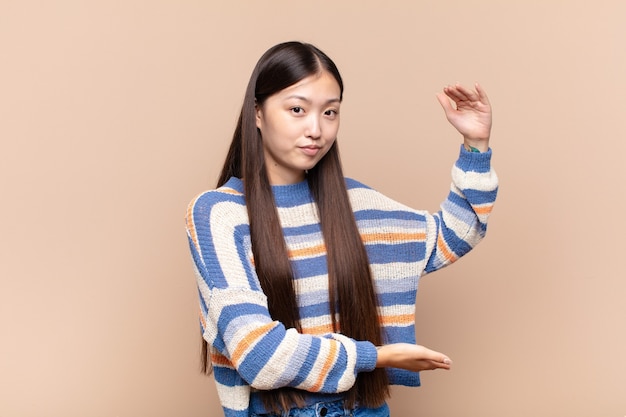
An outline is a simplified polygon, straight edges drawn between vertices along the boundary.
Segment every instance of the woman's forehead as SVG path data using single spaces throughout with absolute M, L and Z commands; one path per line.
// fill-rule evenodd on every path
M 339 84 L 335 78 L 328 71 L 322 71 L 306 77 L 292 85 L 287 87 L 275 94 L 283 99 L 298 99 L 306 101 L 320 100 L 327 101 L 340 101 L 341 92 Z

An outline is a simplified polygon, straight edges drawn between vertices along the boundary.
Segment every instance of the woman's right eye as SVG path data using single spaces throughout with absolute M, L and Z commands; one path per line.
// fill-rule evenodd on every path
M 296 114 L 300 114 L 304 111 L 303 110 L 301 107 L 297 106 L 291 108 L 291 111 Z

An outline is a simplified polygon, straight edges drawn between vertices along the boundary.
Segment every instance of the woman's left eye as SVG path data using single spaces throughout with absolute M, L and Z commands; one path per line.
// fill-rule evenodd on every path
M 323 113 L 327 116 L 336 116 L 338 114 L 337 110 L 331 109 L 327 110 Z

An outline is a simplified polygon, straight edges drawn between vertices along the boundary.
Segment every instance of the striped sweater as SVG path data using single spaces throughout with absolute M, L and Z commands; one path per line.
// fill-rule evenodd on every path
M 287 328 L 270 317 L 265 296 L 258 281 L 253 264 L 248 219 L 241 180 L 232 178 L 220 188 L 202 193 L 190 202 L 186 219 L 187 233 L 196 273 L 199 293 L 201 330 L 209 345 L 217 390 L 225 415 L 229 417 L 247 417 L 250 407 L 256 409 L 253 392 L 289 386 L 310 392 L 312 398 L 336 395 L 349 389 L 354 383 L 357 373 L 374 370 L 377 358 L 375 346 L 368 341 L 357 341 L 333 332 L 329 312 L 325 250 L 316 209 L 306 182 L 272 187 L 294 274 L 297 299 L 300 310 L 302 333 Z M 462 148 L 453 169 L 451 189 L 439 212 L 434 214 L 409 208 L 354 180 L 346 179 L 349 196 L 360 233 L 367 251 L 379 303 L 379 313 L 386 343 L 404 342 L 415 343 L 415 303 L 419 277 L 452 263 L 473 248 L 485 235 L 488 217 L 497 193 L 497 177 L 490 164 L 491 152 L 471 153 Z M 388 372 L 391 384 L 419 386 L 419 374 L 389 367 Z

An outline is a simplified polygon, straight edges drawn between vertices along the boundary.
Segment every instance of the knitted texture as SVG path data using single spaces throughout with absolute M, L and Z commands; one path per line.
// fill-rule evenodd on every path
M 217 390 L 225 415 L 231 417 L 248 416 L 252 391 L 290 386 L 310 392 L 312 398 L 341 393 L 351 388 L 358 373 L 374 370 L 377 357 L 375 346 L 368 341 L 357 341 L 333 332 L 329 310 L 326 256 L 316 206 L 313 202 L 306 181 L 294 185 L 272 186 L 295 278 L 295 286 L 302 324 L 302 333 L 286 328 L 279 322 L 272 320 L 268 312 L 267 301 L 254 270 L 248 219 L 241 180 L 232 178 L 220 188 L 202 193 L 190 202 L 186 218 L 187 232 L 199 290 L 201 331 L 209 345 Z M 450 264 L 473 248 L 485 235 L 488 218 L 497 194 L 497 176 L 490 166 L 491 152 L 471 153 L 461 148 L 460 155 L 452 170 L 452 185 L 448 196 L 437 213 L 432 214 L 407 207 L 354 180 L 346 179 L 350 201 L 370 261 L 385 343 L 415 343 L 415 303 L 419 277 Z M 408 386 L 419 386 L 419 374 L 389 367 L 390 383 Z

